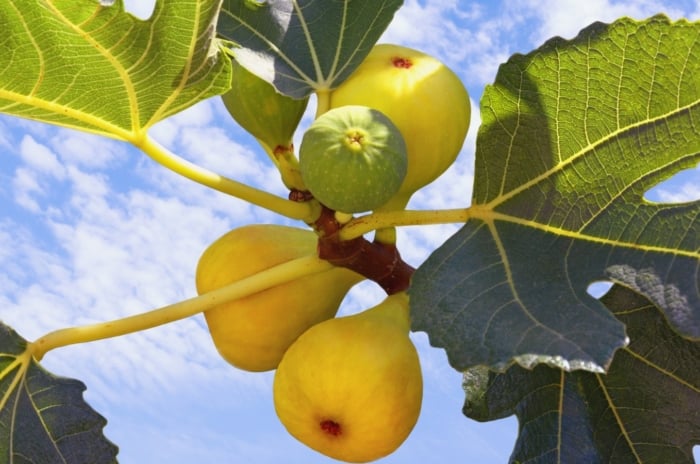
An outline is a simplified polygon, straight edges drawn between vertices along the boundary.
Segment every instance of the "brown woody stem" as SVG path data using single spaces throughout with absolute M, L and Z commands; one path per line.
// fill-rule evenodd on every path
M 405 290 L 409 287 L 411 278 L 415 269 L 404 261 L 401 257 L 397 247 L 393 244 L 382 243 L 377 241 L 371 242 L 363 237 L 359 237 L 349 240 L 341 240 L 340 233 L 342 226 L 336 219 L 334 211 L 323 207 L 320 217 L 313 225 L 319 234 L 318 253 L 320 258 L 338 266 L 350 269 L 377 283 L 390 295 Z

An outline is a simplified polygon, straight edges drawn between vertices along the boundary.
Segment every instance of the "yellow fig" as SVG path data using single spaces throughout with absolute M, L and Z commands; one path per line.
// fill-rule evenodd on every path
M 373 108 L 387 115 L 401 132 L 406 144 L 408 160 L 407 174 L 397 194 L 380 209 L 386 210 L 403 209 L 414 192 L 436 179 L 453 163 L 460 151 L 466 136 L 470 120 L 471 110 L 468 92 L 457 75 L 438 59 L 414 49 L 390 44 L 377 44 L 347 80 L 330 93 L 330 107 L 335 108 L 348 105 L 361 105 Z
M 213 342 L 224 359 L 236 367 L 250 371 L 264 371 L 276 368 L 282 356 L 292 342 L 309 327 L 324 320 L 334 317 L 343 298 L 350 288 L 362 279 L 360 275 L 343 268 L 335 268 L 328 271 L 299 278 L 289 282 L 207 310 L 204 314 Z M 249 225 L 234 229 L 221 237 L 205 250 L 198 263 L 196 273 L 197 292 L 202 293 L 216 289 L 269 268 L 316 252 L 317 236 L 313 231 L 298 228 L 270 224 L 266 225 Z
M 332 458 L 348 462 L 368 462 L 390 454 L 404 442 L 417 422 L 422 402 L 422 373 L 417 352 L 409 337 L 408 297 L 404 292 L 386 298 L 382 303 L 359 314 L 328 320 L 312 327 L 295 341 L 285 354 L 275 374 L 273 388 L 275 409 L 279 418 L 290 434 L 311 448 Z

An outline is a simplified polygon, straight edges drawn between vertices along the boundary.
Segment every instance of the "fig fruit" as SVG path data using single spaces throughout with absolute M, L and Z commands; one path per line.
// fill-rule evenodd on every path
M 306 108 L 308 101 L 308 97 L 303 99 L 294 99 L 278 92 L 273 85 L 249 71 L 232 58 L 232 87 L 228 92 L 222 95 L 224 105 L 235 121 L 244 129 L 256 138 L 262 144 L 272 151 L 278 147 L 287 147 L 292 144 L 293 136 Z
M 305 189 L 299 172 L 298 163 L 293 147 L 293 136 L 307 106 L 308 98 L 294 99 L 278 92 L 274 86 L 246 69 L 234 59 L 232 59 L 232 88 L 222 96 L 223 103 L 234 120 L 244 129 L 256 138 L 280 172 L 283 183 L 289 188 L 304 191 Z
M 401 132 L 406 144 L 408 160 L 407 174 L 398 192 L 382 209 L 389 210 L 403 209 L 414 192 L 436 179 L 453 163 L 460 151 L 468 130 L 471 113 L 469 94 L 458 76 L 443 63 L 431 56 L 416 50 L 392 44 L 377 44 L 353 73 L 330 94 L 330 108 L 336 108 L 348 105 L 363 105 L 379 110 L 391 119 Z
M 352 105 L 331 110 L 319 116 L 304 133 L 299 151 L 299 164 L 302 178 L 306 187 L 319 202 L 334 210 L 346 213 L 353 213 L 371 210 L 381 206 L 397 192 L 406 174 L 407 166 L 406 148 L 402 135 L 393 123 L 382 112 L 363 106 Z
M 248 371 L 264 371 L 274 369 L 291 343 L 309 327 L 324 320 L 334 317 L 343 298 L 350 288 L 362 279 L 360 275 L 343 268 L 335 268 L 328 271 L 303 277 L 233 301 L 222 304 L 204 312 L 204 316 L 214 343 L 221 356 L 232 365 Z M 199 260 L 196 271 L 196 284 L 199 294 L 213 290 L 281 263 L 316 253 L 317 235 L 312 231 L 292 227 L 271 225 L 250 225 L 234 229 L 221 237 L 206 249 Z
M 394 452 L 408 436 L 417 421 L 421 407 L 423 387 L 421 369 L 417 352 L 409 336 L 408 296 L 401 292 L 390 296 L 376 306 L 358 314 L 328 320 L 312 327 L 295 341 L 285 354 L 275 374 L 273 386 L 274 402 L 277 415 L 290 434 L 306 445 L 332 458 L 348 462 L 366 462 L 380 458 Z

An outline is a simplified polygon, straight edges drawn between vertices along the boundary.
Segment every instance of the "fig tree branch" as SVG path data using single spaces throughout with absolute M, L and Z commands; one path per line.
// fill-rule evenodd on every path
M 319 235 L 318 250 L 319 257 L 337 266 L 348 268 L 377 283 L 390 295 L 405 290 L 409 287 L 411 277 L 415 269 L 403 260 L 396 245 L 377 241 L 371 242 L 363 237 L 356 237 L 349 240 L 344 240 L 339 236 L 344 227 L 338 222 L 335 212 L 324 207 L 319 218 L 313 225 Z

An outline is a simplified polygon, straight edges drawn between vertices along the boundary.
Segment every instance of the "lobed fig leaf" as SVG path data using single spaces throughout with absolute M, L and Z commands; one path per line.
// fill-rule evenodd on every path
M 285 351 L 298 336 L 316 323 L 334 317 L 342 300 L 350 288 L 363 278 L 359 275 L 347 269 L 338 267 L 325 272 L 299 278 L 284 284 L 214 307 L 204 314 L 213 342 L 224 359 L 236 367 L 250 371 L 266 371 L 276 368 Z M 270 224 L 266 225 L 249 225 L 234 229 L 216 240 L 201 256 L 196 271 L 196 284 L 199 294 L 213 290 L 279 264 L 316 253 L 316 233 L 309 230 Z
M 406 147 L 401 133 L 388 117 L 376 110 L 367 107 L 354 105 L 333 109 L 323 114 L 314 121 L 304 135 L 300 147 L 300 170 L 304 184 L 319 202 L 334 210 L 350 214 L 378 208 L 396 194 L 407 172 L 407 160 Z
M 405 293 L 400 292 L 388 297 L 378 305 L 359 314 L 325 321 L 309 329 L 292 345 L 284 356 L 275 375 L 273 389 L 275 408 L 282 423 L 293 436 L 308 446 L 330 457 L 347 462 L 368 462 L 385 456 L 396 450 L 411 432 L 419 416 L 422 402 L 422 375 L 418 355 L 409 335 L 408 299 Z
M 436 179 L 453 163 L 460 151 L 469 127 L 471 112 L 469 95 L 460 78 L 443 63 L 430 55 L 405 47 L 388 44 L 378 44 L 348 79 L 331 93 L 330 106 L 336 108 L 348 105 L 363 105 L 381 111 L 398 127 L 406 143 L 408 162 L 407 174 L 399 190 L 382 208 L 386 210 L 403 209 L 414 192 Z

